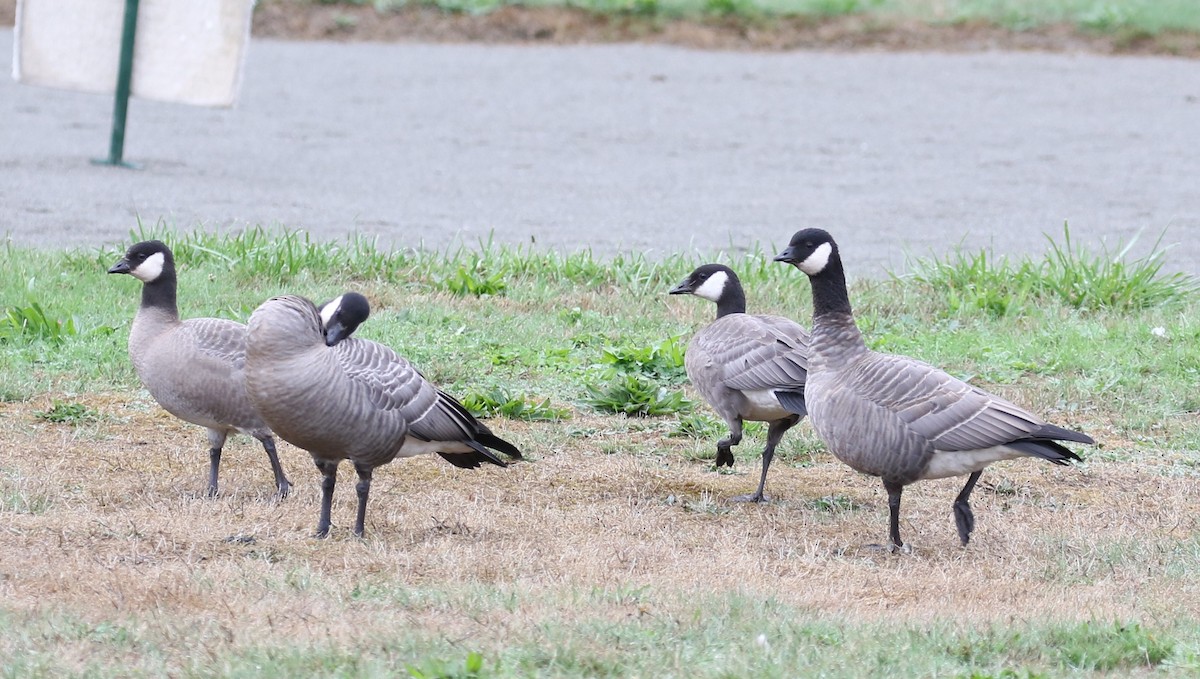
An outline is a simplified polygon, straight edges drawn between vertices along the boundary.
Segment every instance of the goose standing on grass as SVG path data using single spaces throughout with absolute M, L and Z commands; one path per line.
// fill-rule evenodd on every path
M 356 338 L 342 339 L 339 328 L 346 309 L 366 300 L 349 292 L 325 310 L 325 322 L 316 307 L 304 297 L 289 295 L 272 298 L 255 309 L 249 321 L 246 373 L 249 397 L 279 437 L 309 452 L 323 477 L 321 507 L 316 536 L 327 537 L 331 523 L 331 505 L 339 461 L 350 459 L 359 478 L 356 488 L 358 501 L 354 535 L 363 535 L 367 502 L 374 468 L 401 457 L 434 452 L 458 467 L 475 468 L 484 463 L 507 466 L 490 448 L 520 460 L 522 454 L 514 445 L 498 437 L 470 414 L 461 404 L 429 383 L 403 358 L 384 345 Z
M 1049 424 L 1015 404 L 970 385 L 930 365 L 908 357 L 880 353 L 867 349 L 852 314 L 839 248 L 827 231 L 809 228 L 796 233 L 775 260 L 794 265 L 811 279 L 814 308 L 806 398 L 812 425 L 836 457 L 859 472 L 881 477 L 889 497 L 891 550 L 906 549 L 899 533 L 899 506 L 903 487 L 918 480 L 970 475 L 952 506 L 961 543 L 966 546 L 975 523 L 968 499 L 984 468 L 992 462 L 1026 456 L 1039 458 L 1061 465 L 1081 458 L 1058 441 L 1094 444 L 1090 436 Z
M 703 397 L 728 425 L 730 435 L 717 443 L 716 466 L 733 466 L 734 460 L 730 447 L 741 442 L 743 420 L 769 422 L 767 443 L 762 455 L 762 472 L 756 493 L 733 497 L 734 501 L 763 502 L 766 478 L 775 450 L 785 433 L 802 419 L 806 412 L 804 393 L 807 370 L 808 331 L 792 320 L 778 316 L 747 314 L 745 294 L 739 279 L 731 268 L 719 264 L 704 264 L 670 290 L 668 294 L 690 294 L 717 303 L 716 320 L 696 333 L 689 343 L 685 357 L 686 370 L 690 380 Z
M 176 303 L 177 283 L 173 254 L 163 242 L 152 240 L 132 245 L 123 258 L 108 269 L 108 273 L 128 274 L 143 282 L 141 304 L 131 327 L 128 344 L 130 357 L 141 382 L 156 401 L 166 410 L 178 418 L 207 428 L 210 447 L 210 464 L 207 494 L 212 497 L 218 491 L 218 474 L 223 446 L 229 434 L 240 431 L 260 441 L 269 457 L 279 495 L 286 498 L 291 486 L 280 465 L 271 431 L 252 406 L 246 392 L 244 374 L 246 343 L 246 326 L 227 319 L 203 318 L 180 320 Z

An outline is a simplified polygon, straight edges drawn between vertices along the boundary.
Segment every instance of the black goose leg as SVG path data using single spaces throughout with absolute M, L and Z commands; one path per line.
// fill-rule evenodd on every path
M 223 446 L 227 438 L 228 432 L 223 430 L 208 428 L 207 435 L 210 446 L 210 460 L 209 477 L 206 492 L 206 497 L 215 497 L 218 492 L 218 482 L 219 470 Z
M 286 498 L 290 492 L 291 484 L 286 477 L 280 463 L 272 436 L 267 436 L 259 439 L 268 455 L 274 475 L 277 488 L 281 498 Z
M 764 494 L 766 477 L 776 449 L 785 433 L 800 420 L 800 416 L 793 415 L 787 418 L 771 422 L 769 426 L 767 444 L 762 455 L 762 469 L 757 491 L 753 494 L 735 496 L 732 501 L 763 502 L 768 500 Z
M 969 498 L 982 472 L 976 471 L 971 474 L 962 490 L 955 499 L 953 506 L 958 533 L 963 547 L 968 544 L 970 535 L 974 528 L 974 520 L 973 513 L 969 505 Z
M 316 465 L 323 475 L 321 486 L 322 496 L 316 537 L 323 538 L 328 536 L 331 524 L 331 504 L 336 481 L 337 461 L 316 460 Z
M 903 485 L 901 484 L 885 481 L 884 484 L 889 496 L 889 523 L 890 537 L 892 544 L 889 548 L 889 551 L 905 551 L 905 546 L 900 537 L 899 528 L 899 511 Z
M 209 477 L 206 492 L 206 497 L 215 497 L 218 492 L 218 476 L 222 451 L 222 447 L 212 447 L 210 450 L 210 462 Z
M 364 534 L 365 514 L 372 477 L 372 467 L 362 466 L 356 464 L 355 466 L 359 477 L 359 481 L 356 485 L 356 491 L 358 499 L 358 504 L 356 522 L 354 532 L 356 536 L 361 538 Z
M 735 460 L 731 450 L 731 446 L 739 444 L 742 438 L 742 421 L 739 419 L 728 423 L 730 428 L 730 434 L 724 439 L 717 442 L 717 455 L 715 464 L 717 468 L 724 466 L 733 467 Z

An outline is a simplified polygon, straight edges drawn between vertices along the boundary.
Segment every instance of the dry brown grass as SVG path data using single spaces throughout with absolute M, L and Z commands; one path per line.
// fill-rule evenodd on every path
M 1015 30 L 980 21 L 935 25 L 918 20 L 869 14 L 826 17 L 781 17 L 766 21 L 749 21 L 728 17 L 689 19 L 646 18 L 622 13 L 602 14 L 566 7 L 502 7 L 486 14 L 451 13 L 424 5 L 380 12 L 371 5 L 358 6 L 343 4 L 324 5 L 290 0 L 275 0 L 258 4 L 254 18 L 255 36 L 288 39 L 317 39 L 351 41 L 409 41 L 572 44 L 585 43 L 636 42 L 662 43 L 703 49 L 752 50 L 790 50 L 794 49 L 920 51 L 939 50 L 969 52 L 994 49 L 1133 54 L 1166 54 L 1189 57 L 1200 55 L 1200 38 L 1192 34 L 1166 31 L 1153 35 L 1140 31 L 1119 31 L 1106 35 L 1059 24 Z
M 448 12 L 417 4 L 397 10 L 379 11 L 372 5 L 314 3 L 309 0 L 268 0 L 257 3 L 252 29 L 256 37 L 302 40 L 461 42 L 575 44 L 579 43 L 642 42 L 663 43 L 704 49 L 763 50 L 819 49 L 830 50 L 916 50 L 975 51 L 1001 49 L 1114 54 L 1163 54 L 1195 58 L 1200 55 L 1200 35 L 1168 30 L 1154 34 L 1132 29 L 1100 33 L 1060 24 L 1014 30 L 980 21 L 935 25 L 912 19 L 866 15 L 778 18 L 771 21 L 746 21 L 733 18 L 675 19 L 649 18 L 619 13 L 599 14 L 575 8 L 506 6 L 481 15 Z M 0 27 L 13 25 L 16 0 L 0 0 Z
M 824 456 L 807 469 L 787 465 L 787 442 L 768 483 L 775 502 L 760 506 L 731 504 L 726 498 L 750 489 L 757 478 L 758 460 L 740 460 L 737 474 L 719 474 L 688 456 L 712 444 L 665 437 L 668 425 L 583 416 L 562 425 L 493 421 L 494 428 L 522 446 L 532 460 L 503 469 L 460 471 L 433 457 L 398 461 L 377 472 L 364 541 L 351 538 L 353 473 L 345 465 L 335 503 L 332 539 L 313 539 L 318 497 L 317 474 L 306 454 L 283 443 L 280 456 L 297 489 L 283 502 L 271 497 L 270 473 L 258 444 L 239 438 L 227 445 L 219 498 L 202 497 L 206 460 L 203 432 L 166 415 L 141 393 L 84 396 L 102 418 L 77 427 L 38 420 L 53 397 L 2 406 L 0 426 L 4 455 L 0 465 L 0 591 L 10 613 L 32 618 L 57 610 L 91 621 L 133 617 L 154 631 L 162 647 L 193 645 L 199 633 L 209 654 L 278 637 L 301 642 L 357 639 L 367 627 L 418 626 L 486 647 L 499 643 L 497 631 L 527 632 L 548 618 L 675 614 L 694 596 L 728 591 L 761 594 L 817 613 L 857 621 L 887 620 L 992 622 L 1107 619 L 1177 619 L 1200 607 L 1200 588 L 1195 577 L 1196 477 L 1171 475 L 1173 460 L 1142 460 L 1137 465 L 1098 461 L 1070 470 L 1024 461 L 996 465 L 974 497 L 978 528 L 968 549 L 959 547 L 949 509 L 958 481 L 918 483 L 905 494 L 903 528 L 916 553 L 901 558 L 861 547 L 886 537 L 886 497 L 879 484 Z M 396 600 L 388 590 L 481 586 L 513 589 L 521 599 L 513 608 Z M 570 592 L 648 588 L 657 604 L 614 597 L 607 610 L 573 608 Z M 858 509 L 823 511 L 813 501 L 832 494 L 850 498 Z M 385 595 L 356 596 L 375 586 Z

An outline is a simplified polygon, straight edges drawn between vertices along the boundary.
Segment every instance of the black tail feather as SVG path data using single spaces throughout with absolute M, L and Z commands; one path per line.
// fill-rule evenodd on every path
M 476 441 L 484 446 L 494 449 L 507 455 L 515 459 L 524 459 L 521 451 L 513 444 L 493 434 L 489 430 L 476 434 Z
M 493 448 L 515 459 L 523 459 L 521 452 L 512 444 L 488 432 L 480 432 L 475 440 L 469 440 L 460 442 L 472 448 L 472 452 L 464 453 L 437 453 L 444 459 L 457 467 L 467 469 L 474 469 L 479 467 L 484 463 L 488 463 L 503 467 L 507 466 L 506 462 L 488 448 Z
M 1021 451 L 1031 456 L 1038 457 L 1059 465 L 1066 465 L 1070 460 L 1083 461 L 1078 455 L 1064 446 L 1052 440 L 1025 439 L 1007 444 L 1007 446 Z
M 484 462 L 504 467 L 508 465 L 484 447 L 478 446 L 472 442 L 464 442 L 474 450 L 468 453 L 450 453 L 438 452 L 437 454 L 454 466 L 465 469 L 478 469 Z
M 1037 430 L 1030 433 L 1030 439 L 1040 439 L 1069 441 L 1088 444 L 1093 444 L 1096 442 L 1091 437 L 1083 433 L 1070 430 L 1050 424 L 1044 424 Z
M 789 411 L 802 417 L 807 415 L 807 410 L 803 392 L 785 391 L 776 391 L 774 394 L 776 398 L 783 407 Z

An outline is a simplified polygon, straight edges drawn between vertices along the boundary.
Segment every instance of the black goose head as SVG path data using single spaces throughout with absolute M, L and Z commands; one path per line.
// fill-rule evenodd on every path
M 670 290 L 668 294 L 691 294 L 715 302 L 719 301 L 727 289 L 740 284 L 737 276 L 729 267 L 719 264 L 704 264 L 697 268 L 686 278 Z
M 144 283 L 152 283 L 160 279 L 164 273 L 174 274 L 174 264 L 172 250 L 162 242 L 157 240 L 150 240 L 137 243 L 131 246 L 123 257 L 108 269 L 108 273 L 128 274 L 140 280 Z
M 354 292 L 347 292 L 320 306 L 320 313 L 324 328 L 326 345 L 331 347 L 352 335 L 359 325 L 369 317 L 370 309 L 368 300 L 361 294 Z
M 816 276 L 824 272 L 831 262 L 840 261 L 837 245 L 828 232 L 817 228 L 808 228 L 795 233 L 786 248 L 775 257 L 774 261 L 789 263 L 809 276 Z
M 718 308 L 718 318 L 731 313 L 746 313 L 746 299 L 739 279 L 734 271 L 725 265 L 717 264 L 704 264 L 696 269 L 686 278 L 670 290 L 668 294 L 691 294 L 716 303 Z

